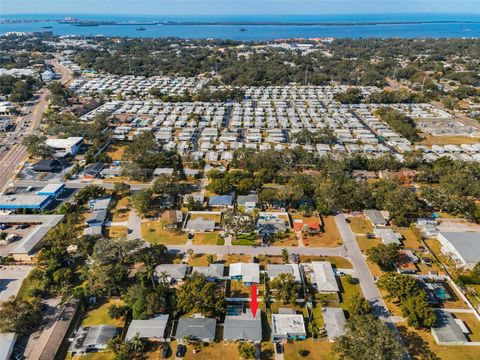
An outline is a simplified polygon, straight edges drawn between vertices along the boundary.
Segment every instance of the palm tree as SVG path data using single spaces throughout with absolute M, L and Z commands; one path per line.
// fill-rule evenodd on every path
M 284 263 L 288 263 L 289 259 L 289 253 L 287 249 L 282 249 L 281 253 L 282 259 Z
M 187 250 L 187 255 L 188 253 L 189 257 L 192 257 L 193 253 L 194 255 L 194 250 L 190 248 L 190 249 Z
M 144 345 L 143 341 L 140 337 L 138 331 L 135 336 L 130 340 L 130 342 L 134 351 L 136 354 L 140 354 L 143 353 L 144 349 Z

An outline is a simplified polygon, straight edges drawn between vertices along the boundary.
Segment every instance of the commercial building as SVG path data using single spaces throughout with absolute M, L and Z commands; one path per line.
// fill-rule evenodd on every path
M 58 198 L 59 195 L 63 192 L 65 188 L 65 184 L 61 183 L 56 184 L 52 183 L 50 183 L 36 193 L 37 195 L 44 196 L 50 196 L 54 198 Z
M 14 333 L 0 333 L 0 360 L 10 360 L 14 347 L 17 337 Z
M 445 254 L 450 256 L 457 262 L 458 266 L 467 269 L 472 269 L 480 260 L 480 232 L 440 232 L 438 235 L 438 239 L 442 246 L 442 252 Z
M 25 194 L 15 194 L 13 195 L 0 195 L 0 209 L 5 210 L 21 210 L 25 209 L 38 210 L 42 210 L 46 208 L 53 201 L 53 197 L 47 195 Z
M 52 148 L 56 151 L 56 157 L 64 157 L 70 155 L 76 155 L 80 149 L 83 143 L 83 137 L 71 137 L 64 139 L 56 139 L 54 138 L 45 140 L 46 145 Z

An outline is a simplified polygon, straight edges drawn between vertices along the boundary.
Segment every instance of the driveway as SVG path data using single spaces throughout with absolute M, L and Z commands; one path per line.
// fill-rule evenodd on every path
M 128 229 L 132 231 L 127 235 L 127 239 L 130 240 L 140 239 L 142 238 L 141 231 L 141 219 L 138 215 L 134 210 L 130 210 L 129 214 L 128 223 Z

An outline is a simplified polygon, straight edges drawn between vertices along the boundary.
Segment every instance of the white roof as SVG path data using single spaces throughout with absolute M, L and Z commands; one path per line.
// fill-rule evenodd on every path
M 0 333 L 0 360 L 9 360 L 14 347 L 15 342 L 17 337 L 14 333 Z
M 312 264 L 314 275 L 315 282 L 319 291 L 332 292 L 338 292 L 339 288 L 330 262 L 326 261 L 313 261 Z
M 258 263 L 232 263 L 229 268 L 229 275 L 231 278 L 241 276 L 243 282 L 247 282 L 260 283 L 260 272 Z
M 50 183 L 37 192 L 37 194 L 40 193 L 54 193 L 61 189 L 65 185 L 62 183 Z
M 303 315 L 299 314 L 272 314 L 272 333 L 275 335 L 306 334 L 304 322 Z
M 83 141 L 83 137 L 68 137 L 70 138 L 62 139 L 47 139 L 45 143 L 49 146 L 53 148 L 64 148 L 71 147 Z

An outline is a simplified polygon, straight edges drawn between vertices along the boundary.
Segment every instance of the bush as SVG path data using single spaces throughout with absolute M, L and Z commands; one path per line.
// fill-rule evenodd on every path
M 305 357 L 309 355 L 310 353 L 310 351 L 304 349 L 300 349 L 299 351 L 298 349 L 298 355 L 301 357 Z

